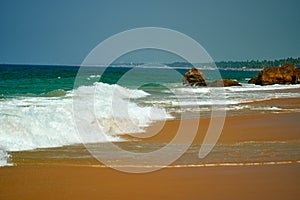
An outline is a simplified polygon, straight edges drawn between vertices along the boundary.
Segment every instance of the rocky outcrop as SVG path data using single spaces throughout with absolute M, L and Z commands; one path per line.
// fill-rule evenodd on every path
M 228 79 L 223 79 L 212 82 L 206 83 L 205 80 L 205 76 L 203 72 L 195 68 L 191 68 L 188 72 L 184 74 L 183 79 L 183 83 L 184 85 L 195 86 L 201 86 L 216 87 L 220 87 L 237 86 L 241 86 L 241 84 L 240 84 L 236 81 Z
M 298 68 L 297 67 L 296 72 L 298 75 L 296 79 L 296 83 L 298 83 L 299 85 L 300 81 L 300 68 Z
M 199 70 L 195 68 L 191 68 L 188 72 L 184 74 L 183 79 L 183 83 L 184 85 L 197 86 L 207 86 L 206 82 L 205 81 L 205 75 Z
M 258 85 L 264 85 L 283 84 L 299 84 L 300 82 L 300 69 L 296 69 L 293 65 L 287 64 L 285 64 L 279 67 L 269 67 L 264 69 L 255 77 L 254 77 L 247 82 L 250 83 Z
M 207 83 L 207 86 L 210 87 L 223 87 L 236 86 L 240 86 L 242 85 L 238 82 L 234 80 L 226 79 L 220 79 L 222 80 L 218 80 L 213 82 Z

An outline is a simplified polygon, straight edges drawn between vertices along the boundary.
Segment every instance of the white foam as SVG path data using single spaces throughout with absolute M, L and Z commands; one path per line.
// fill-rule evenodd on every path
M 201 93 L 205 94 L 210 92 L 211 90 L 211 88 L 205 87 L 197 87 L 199 88 L 191 87 L 187 87 L 185 88 L 176 88 L 172 90 L 175 94 L 176 92 L 183 93 Z
M 300 88 L 300 85 L 277 85 L 279 84 L 263 86 L 251 84 L 243 84 L 242 86 L 236 87 L 226 87 L 226 90 L 229 91 L 237 92 L 244 91 L 261 91 L 274 90 L 278 90 L 291 89 Z
M 272 111 L 278 111 L 283 110 L 283 109 L 273 106 L 270 107 L 268 106 L 264 107 L 253 107 L 252 110 L 260 110 L 269 111 L 267 110 Z
M 8 163 L 7 159 L 9 158 L 9 154 L 5 151 L 0 149 L 0 167 L 3 166 L 10 166 L 13 164 L 9 163 Z
M 180 100 L 182 101 L 175 101 L 177 100 L 172 101 L 168 100 L 154 101 L 146 101 L 146 103 L 151 103 L 159 105 L 172 106 L 191 106 L 194 108 L 197 106 L 205 106 L 222 105 L 234 105 L 239 103 L 238 101 L 234 101 L 224 100 L 226 101 L 220 100 L 210 100 L 212 99 L 203 100 L 195 101 L 197 100 L 192 101 L 188 101 L 188 99 L 184 100 L 186 101 Z
M 95 129 L 97 124 L 105 134 L 113 135 L 117 135 L 125 133 L 130 133 L 143 131 L 143 127 L 149 125 L 152 121 L 161 120 L 171 117 L 171 116 L 167 114 L 165 110 L 157 107 L 142 107 L 131 101 L 128 99 L 135 99 L 148 96 L 149 94 L 141 90 L 130 90 L 117 85 L 110 85 L 102 83 L 95 83 L 93 87 L 82 86 L 76 91 L 76 95 L 83 99 L 79 101 L 75 101 L 79 104 L 88 104 L 81 109 L 81 105 L 73 105 L 79 107 L 80 116 L 80 121 L 87 121 L 91 124 L 95 123 Z M 95 110 L 84 110 L 87 108 L 93 109 Z M 96 114 L 94 119 L 92 113 Z M 89 130 L 89 132 L 94 132 L 94 130 Z M 92 102 L 90 98 L 94 98 Z
M 98 168 L 106 168 L 110 167 L 115 168 L 123 168 L 121 167 L 128 168 L 193 168 L 212 167 L 227 167 L 246 166 L 256 166 L 275 165 L 280 165 L 295 164 L 299 164 L 300 162 L 299 160 L 287 160 L 285 161 L 277 161 L 257 162 L 239 162 L 233 163 L 235 162 L 221 163 L 210 163 L 196 164 L 192 164 L 164 165 L 112 165 L 108 166 L 104 165 L 86 165 L 82 164 L 70 165 L 69 166 L 87 167 Z
M 300 93 L 286 91 L 289 89 L 300 88 L 300 85 L 278 85 L 260 86 L 252 84 L 244 84 L 241 86 L 220 88 L 216 87 L 188 87 L 176 86 L 169 91 L 166 98 L 155 99 L 147 98 L 146 102 L 147 104 L 162 105 L 168 107 L 177 107 L 194 106 L 192 107 L 199 106 L 228 105 L 236 105 L 240 103 L 247 103 L 249 102 L 265 100 L 277 98 L 285 98 L 300 97 Z M 263 109 L 272 111 L 279 110 L 279 108 L 269 107 Z M 228 108 L 223 107 L 227 110 L 233 109 L 236 110 L 236 108 L 232 106 Z M 258 109 L 262 110 L 261 108 Z
M 96 74 L 98 75 L 90 75 L 89 78 L 100 78 L 102 76 L 100 75 Z
M 54 147 L 79 142 L 80 140 L 76 133 L 75 127 L 72 118 L 72 108 L 70 100 L 60 100 L 48 98 L 47 99 L 39 98 L 26 98 L 22 99 L 16 99 L 5 101 L 0 103 L 1 110 L 0 119 L 0 148 L 9 151 L 25 150 L 43 147 Z
M 83 86 L 69 93 L 64 97 L 32 97 L 9 99 L 0 101 L 0 148 L 4 151 L 11 151 L 28 150 L 38 148 L 56 147 L 78 143 L 81 143 L 82 139 L 77 133 L 73 115 L 73 101 L 71 97 L 88 99 L 87 104 L 94 102 L 94 110 L 82 110 L 82 123 L 89 123 L 91 133 L 98 134 L 95 141 L 91 140 L 90 142 L 121 141 L 116 134 L 125 133 L 131 133 L 143 130 L 143 127 L 147 126 L 153 121 L 166 119 L 171 116 L 166 113 L 164 109 L 153 107 L 142 107 L 129 100 L 148 96 L 149 94 L 141 90 L 130 90 L 117 85 L 112 85 L 101 83 L 96 83 L 92 86 Z M 0 166 L 5 164 L 5 156 L 0 155 Z

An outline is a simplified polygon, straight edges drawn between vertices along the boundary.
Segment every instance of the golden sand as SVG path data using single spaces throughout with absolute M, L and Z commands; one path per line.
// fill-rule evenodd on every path
M 252 199 L 299 199 L 300 193 L 300 164 L 284 164 L 249 166 L 235 166 L 166 168 L 155 172 L 143 174 L 131 174 L 120 172 L 107 168 L 80 167 L 61 165 L 37 165 L 33 164 L 0 168 L 0 199 L 6 200 L 13 199 L 134 199 Z M 230 143 L 246 141 L 287 141 L 300 139 L 300 113 L 281 113 L 279 114 L 261 114 L 226 117 L 224 128 L 218 143 Z M 180 120 L 171 120 L 166 122 L 157 135 L 140 140 L 149 143 L 160 143 L 170 141 L 176 133 Z M 200 120 L 199 127 L 194 143 L 201 143 L 206 132 L 210 120 L 204 118 Z M 267 102 L 276 106 L 292 104 L 296 107 L 300 105 L 299 99 L 292 99 L 284 100 L 280 99 Z M 150 134 L 160 128 L 161 122 L 157 122 L 146 130 Z M 187 123 L 194 125 L 198 119 L 187 119 Z

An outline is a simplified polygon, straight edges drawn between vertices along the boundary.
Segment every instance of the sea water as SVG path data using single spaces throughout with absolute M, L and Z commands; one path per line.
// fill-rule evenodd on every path
M 195 113 L 209 116 L 212 108 L 230 111 L 253 110 L 257 112 L 262 111 L 278 112 L 281 108 L 264 106 L 260 107 L 253 107 L 240 103 L 274 98 L 291 97 L 300 97 L 299 93 L 290 92 L 286 89 L 299 88 L 299 85 L 284 85 L 258 86 L 246 83 L 250 78 L 256 75 L 258 71 L 242 71 L 226 70 L 220 71 L 221 77 L 237 80 L 242 86 L 222 88 L 222 99 L 211 96 L 219 92 L 221 88 L 193 87 L 182 86 L 182 75 L 189 69 L 185 68 L 177 68 L 145 66 L 111 66 L 107 68 L 99 67 L 86 67 L 83 73 L 78 74 L 79 66 L 0 65 L 0 166 L 9 165 L 8 161 L 10 152 L 56 147 L 82 143 L 82 136 L 78 134 L 76 123 L 74 119 L 74 106 L 84 106 L 92 104 L 93 109 L 84 109 L 80 115 L 82 123 L 94 124 L 87 129 L 87 133 L 98 137 L 89 136 L 87 142 L 101 142 L 122 141 L 121 134 L 141 132 L 153 122 L 178 117 L 182 113 L 189 113 L 188 117 L 193 117 Z M 212 71 L 204 70 L 208 81 L 219 79 Z M 85 98 L 84 105 L 74 105 L 74 99 Z M 83 84 L 74 86 L 75 80 Z M 125 113 L 123 105 L 126 105 Z

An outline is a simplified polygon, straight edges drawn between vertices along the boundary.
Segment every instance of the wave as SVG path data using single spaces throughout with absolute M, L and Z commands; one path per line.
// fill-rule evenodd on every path
M 251 84 L 245 84 L 245 83 L 241 85 L 243 86 L 239 86 L 225 87 L 224 89 L 217 87 L 191 87 L 177 88 L 173 89 L 174 91 L 184 93 L 197 93 L 204 94 L 209 93 L 213 90 L 224 90 L 228 92 L 238 92 L 257 91 L 267 91 L 278 90 L 295 89 L 300 88 L 300 84 L 296 85 L 279 85 L 279 84 L 263 86 Z
M 63 97 L 57 98 L 58 94 L 64 92 L 60 91 L 55 91 L 47 97 L 27 97 L 8 99 L 0 101 L 0 166 L 5 164 L 7 158 L 6 151 L 16 151 L 29 150 L 39 148 L 58 147 L 82 142 L 82 136 L 77 133 L 76 125 L 73 116 L 73 98 L 88 98 L 87 104 L 94 96 L 95 102 L 94 110 L 87 109 L 82 111 L 82 123 L 90 123 L 90 130 L 93 134 L 97 134 L 97 138 L 92 138 L 91 142 L 122 141 L 117 135 L 125 133 L 131 133 L 144 130 L 144 127 L 149 125 L 152 121 L 163 120 L 171 117 L 164 109 L 151 106 L 146 106 L 142 107 L 131 101 L 131 99 L 136 99 L 150 95 L 142 90 L 124 88 L 118 85 L 111 85 L 103 83 L 96 83 L 91 86 L 82 86 L 65 94 Z M 126 104 L 129 115 L 124 115 L 124 107 L 113 108 L 112 104 L 118 106 Z
M 177 165 L 172 165 L 165 167 L 168 168 L 174 168 L 191 167 L 209 167 L 226 166 L 253 166 L 270 165 L 276 165 L 289 164 L 293 164 L 300 163 L 300 161 L 298 160 L 288 160 L 286 161 L 276 161 L 258 162 L 231 162 L 225 163 L 227 162 L 221 163 L 213 163 L 195 164 Z
M 296 164 L 300 164 L 300 160 L 287 160 L 285 161 L 277 161 L 257 162 L 234 162 L 214 163 L 193 164 L 180 164 L 176 165 L 176 164 L 165 166 L 167 165 L 112 165 L 108 166 L 104 165 L 100 165 L 80 164 L 65 164 L 65 166 L 81 167 L 102 168 L 110 168 L 108 167 L 117 168 L 167 168 L 192 168 L 213 167 L 226 167 L 247 166 L 255 166 L 276 165 Z
M 3 166 L 10 166 L 13 165 L 6 160 L 8 160 L 10 156 L 9 155 L 6 151 L 0 149 L 0 167 Z
M 287 90 L 292 89 L 300 88 L 300 85 L 279 85 L 261 86 L 250 84 L 243 84 L 243 86 L 238 86 L 222 88 L 214 87 L 182 87 L 172 88 L 171 92 L 163 91 L 164 93 L 168 95 L 168 98 L 158 99 L 147 99 L 146 103 L 150 104 L 151 103 L 159 105 L 172 106 L 187 106 L 192 105 L 201 106 L 224 105 L 236 105 L 242 103 L 247 103 L 257 101 L 273 99 L 278 98 L 285 98 L 300 97 L 300 94 L 297 92 L 291 92 Z M 267 108 L 267 110 L 274 110 L 277 108 Z M 228 108 L 234 108 L 233 106 Z M 172 93 L 175 94 L 177 95 L 172 95 Z
M 280 85 L 278 84 L 263 86 L 251 84 L 243 84 L 243 85 L 241 88 L 240 86 L 234 87 L 227 87 L 226 89 L 227 91 L 238 92 L 256 91 L 265 91 L 280 90 L 293 89 L 300 88 L 300 85 Z

